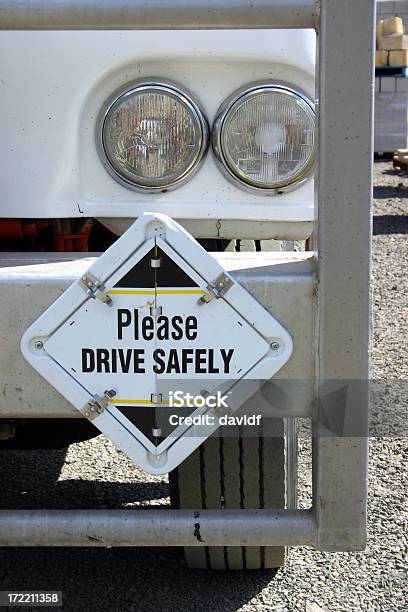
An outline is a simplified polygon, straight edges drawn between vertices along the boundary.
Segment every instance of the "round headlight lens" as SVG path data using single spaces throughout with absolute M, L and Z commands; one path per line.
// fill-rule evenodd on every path
M 313 106 L 304 96 L 288 88 L 274 85 L 262 85 L 236 95 L 221 111 L 216 119 L 215 142 L 215 152 L 230 175 L 244 184 L 258 189 L 271 190 L 282 189 L 299 182 L 307 176 L 313 167 L 315 152 L 315 119 Z
M 177 88 L 166 84 L 140 84 L 120 94 L 109 107 L 104 117 L 102 129 L 102 148 L 109 164 L 108 168 L 123 182 L 132 187 L 147 190 L 162 190 L 180 183 L 192 174 L 205 153 L 208 142 L 208 125 L 204 116 L 190 96 Z

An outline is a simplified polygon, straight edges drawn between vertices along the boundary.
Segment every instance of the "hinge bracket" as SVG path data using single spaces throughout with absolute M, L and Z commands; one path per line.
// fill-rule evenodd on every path
M 233 286 L 234 282 L 232 278 L 224 273 L 221 273 L 214 281 L 207 286 L 207 292 L 199 298 L 199 304 L 208 303 L 214 299 L 214 298 L 218 299 L 223 297 L 229 290 Z
M 86 274 L 82 276 L 79 282 L 80 285 L 92 299 L 97 299 L 109 306 L 112 304 L 112 300 L 110 296 L 104 291 L 104 286 L 102 282 L 91 273 L 87 272 Z
M 113 390 L 105 391 L 103 396 L 95 395 L 88 401 L 86 403 L 80 410 L 83 415 L 90 420 L 94 419 L 104 412 L 110 401 L 117 393 Z

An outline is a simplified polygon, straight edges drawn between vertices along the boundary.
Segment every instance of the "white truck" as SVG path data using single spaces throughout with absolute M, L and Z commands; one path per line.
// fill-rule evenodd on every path
M 372 74 L 373 2 L 323 0 L 191 2 L 91 2 L 0 2 L 0 30 L 2 103 L 0 245 L 1 355 L 0 448 L 60 448 L 103 432 L 136 463 L 150 473 L 169 473 L 172 511 L 0 511 L 0 545 L 183 545 L 189 566 L 217 569 L 256 569 L 283 565 L 288 545 L 305 544 L 328 550 L 353 550 L 365 546 L 367 376 L 368 372 Z M 311 419 L 314 442 L 313 508 L 297 509 L 297 471 L 296 422 L 299 417 Z M 304 252 L 261 252 L 259 245 L 263 240 L 308 241 Z M 223 252 L 230 241 L 256 240 L 258 253 Z M 353 21 L 360 23 L 360 39 L 353 34 Z M 341 432 L 332 422 L 344 418 Z

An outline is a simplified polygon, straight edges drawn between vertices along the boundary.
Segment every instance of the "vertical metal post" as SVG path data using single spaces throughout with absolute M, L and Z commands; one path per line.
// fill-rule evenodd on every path
M 350 550 L 364 547 L 366 538 L 367 442 L 365 433 L 368 411 L 368 390 L 370 331 L 371 208 L 372 190 L 373 61 L 375 0 L 322 0 L 319 40 L 319 175 L 317 183 L 318 233 L 318 347 L 317 364 L 318 402 L 314 423 L 314 510 L 318 534 L 317 547 L 323 550 Z

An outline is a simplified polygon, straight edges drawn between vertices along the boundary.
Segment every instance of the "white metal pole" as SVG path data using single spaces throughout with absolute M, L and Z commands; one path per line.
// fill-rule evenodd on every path
M 191 510 L 141 510 L 0 510 L 0 546 L 193 546 L 243 546 L 247 545 L 258 546 L 313 545 L 315 538 L 315 528 L 311 512 L 307 510 Z
M 10 0 L 0 0 L 0 29 L 35 30 L 70 30 L 125 29 L 151 30 L 158 29 L 222 29 L 281 28 L 314 28 L 318 22 L 318 1 L 312 0 L 228 0 L 142 0 L 33 0 L 29 2 Z

